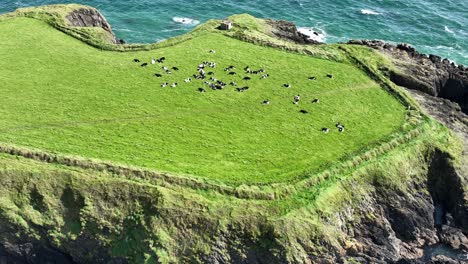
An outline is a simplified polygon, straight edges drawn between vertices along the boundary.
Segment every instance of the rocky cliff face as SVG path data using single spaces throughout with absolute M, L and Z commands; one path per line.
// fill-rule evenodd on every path
M 442 59 L 435 55 L 427 55 L 419 53 L 412 47 L 406 44 L 395 45 L 373 40 L 351 40 L 349 44 L 365 45 L 377 50 L 389 56 L 398 70 L 390 71 L 386 69 L 381 69 L 397 85 L 406 87 L 427 113 L 454 131 L 463 141 L 462 167 L 457 169 L 450 166 L 447 155 L 437 151 L 432 159 L 428 160 L 429 168 L 427 181 L 414 185 L 408 193 L 390 194 L 384 189 L 377 189 L 376 202 L 372 207 L 380 208 L 383 213 L 372 222 L 364 222 L 364 226 L 358 226 L 353 230 L 359 235 L 366 248 L 374 249 L 359 257 L 367 262 L 377 262 L 366 258 L 380 258 L 400 255 L 400 260 L 392 259 L 400 263 L 466 263 L 468 259 L 468 194 L 466 190 L 468 179 L 468 114 L 468 69 L 462 65 L 456 65 L 447 59 Z M 431 257 L 427 251 L 429 245 L 446 245 L 446 256 Z M 384 240 L 379 240 L 383 233 L 394 239 Z
M 461 177 L 448 163 L 449 157 L 437 150 L 431 157 L 427 179 L 421 182 L 411 182 L 406 192 L 397 192 L 390 190 L 384 186 L 376 185 L 376 190 L 371 199 L 363 202 L 362 206 L 368 214 L 372 212 L 372 217 L 363 218 L 362 221 L 348 229 L 348 234 L 356 239 L 356 243 L 347 248 L 347 255 L 362 263 L 425 263 L 433 258 L 426 251 L 429 245 L 447 245 L 453 255 L 450 263 L 462 263 L 462 254 L 468 253 L 468 227 L 465 222 L 468 217 L 466 202 L 463 196 Z M 437 261 L 433 263 L 446 263 Z
M 349 44 L 365 45 L 389 55 L 397 68 L 397 71 L 387 72 L 392 81 L 398 85 L 412 89 L 421 91 L 437 97 L 448 99 L 459 104 L 463 112 L 468 113 L 468 68 L 454 63 L 435 55 L 431 55 L 421 54 L 412 47 L 406 44 L 393 45 L 381 41 L 371 40 L 351 40 Z
M 117 40 L 112 30 L 110 25 L 102 14 L 97 10 L 93 8 L 82 8 L 73 11 L 66 16 L 66 18 L 72 26 L 81 27 L 99 27 L 103 29 L 109 33 L 113 37 L 113 41 L 115 44 L 123 42 L 121 40 Z
M 282 20 L 275 20 L 267 19 L 266 21 L 272 28 L 272 32 L 275 36 L 279 38 L 295 42 L 301 44 L 323 44 L 312 39 L 308 36 L 299 32 L 295 24 L 291 22 Z
M 26 242 L 28 243 L 20 243 L 16 244 L 8 243 L 0 243 L 0 264 L 35 263 L 52 263 L 71 264 L 75 264 L 75 263 L 70 256 L 55 249 L 36 243 Z

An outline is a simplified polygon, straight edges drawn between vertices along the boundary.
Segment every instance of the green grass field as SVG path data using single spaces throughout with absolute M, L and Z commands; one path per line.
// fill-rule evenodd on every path
M 405 120 L 405 107 L 354 65 L 309 57 L 247 43 L 215 33 L 206 33 L 171 47 L 151 51 L 129 52 L 101 51 L 60 32 L 42 21 L 26 18 L 14 18 L 0 21 L 0 142 L 143 167 L 169 173 L 213 179 L 232 184 L 258 184 L 294 180 L 304 172 L 320 168 L 379 140 L 400 129 Z M 235 80 L 240 87 L 249 86 L 249 90 L 242 93 L 236 92 L 234 87 L 228 85 L 224 90 L 214 91 L 205 86 L 206 93 L 197 93 L 197 87 L 203 87 L 202 80 L 184 84 L 184 79 L 194 74 L 201 61 L 213 61 L 217 63 L 214 77 L 227 83 Z M 139 58 L 143 63 L 162 56 L 166 56 L 165 66 L 181 68 L 170 75 L 164 74 L 159 64 L 142 67 L 132 59 Z M 248 65 L 253 69 L 264 68 L 271 77 L 261 80 L 259 75 L 251 75 L 252 81 L 243 81 L 244 73 L 243 68 Z M 237 75 L 232 78 L 223 69 L 235 64 Z M 178 83 L 178 88 L 161 88 L 161 82 Z M 341 122 L 347 129 L 340 134 L 335 127 L 335 122 Z M 298 106 L 292 103 L 295 94 L 301 94 L 301 101 Z M 330 134 L 321 133 L 321 127 L 330 127 Z M 283 83 L 291 83 L 292 89 L 282 88 Z M 154 78 L 154 73 L 162 73 L 164 78 Z M 267 99 L 272 102 L 269 106 L 260 103 Z M 317 105 L 310 102 L 315 98 L 321 99 Z M 308 80 L 308 76 L 317 76 L 317 81 Z M 309 114 L 298 113 L 302 109 L 308 110 Z M 326 74 L 333 74 L 334 78 L 326 78 Z M 216 50 L 215 55 L 208 52 L 212 49 Z

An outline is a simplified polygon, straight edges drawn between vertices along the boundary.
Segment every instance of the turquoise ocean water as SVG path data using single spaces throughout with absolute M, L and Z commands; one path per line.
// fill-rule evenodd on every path
M 0 0 L 0 13 L 12 11 L 20 7 L 59 3 L 80 3 L 96 7 L 106 16 L 118 37 L 130 42 L 149 43 L 185 33 L 198 24 L 212 18 L 223 18 L 232 14 L 247 13 L 259 17 L 291 20 L 301 27 L 310 28 L 323 33 L 324 40 L 329 43 L 346 41 L 350 39 L 378 39 L 394 42 L 405 42 L 411 44 L 423 53 L 431 53 L 446 57 L 458 63 L 468 65 L 468 0 L 292 0 L 264 0 L 260 1 L 250 0 L 194 0 L 188 1 L 176 0 L 24 0 Z

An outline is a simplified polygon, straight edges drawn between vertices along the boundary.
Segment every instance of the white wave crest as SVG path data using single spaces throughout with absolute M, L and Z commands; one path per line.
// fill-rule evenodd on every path
M 449 26 L 445 26 L 444 28 L 446 32 L 454 34 L 453 33 L 455 32 L 449 28 L 447 27 Z
M 321 29 L 317 29 L 308 27 L 300 27 L 296 30 L 301 33 L 309 37 L 309 39 L 320 42 L 325 42 L 326 38 L 326 33 L 325 31 Z
M 172 19 L 174 22 L 186 25 L 190 25 L 194 26 L 199 24 L 201 22 L 199 21 L 194 19 L 183 17 L 173 17 Z
M 123 28 L 112 28 L 116 31 L 127 32 L 136 32 L 134 30 Z
M 368 9 L 362 9 L 360 10 L 361 14 L 368 15 L 382 15 L 382 13 L 379 13 L 379 12 Z

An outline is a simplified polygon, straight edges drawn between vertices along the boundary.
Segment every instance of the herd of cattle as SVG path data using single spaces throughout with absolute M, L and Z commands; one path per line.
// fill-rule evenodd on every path
M 228 84 L 225 82 L 214 77 L 215 74 L 213 70 L 217 66 L 216 62 L 208 61 L 204 61 L 198 65 L 195 73 L 190 77 L 184 79 L 184 83 L 189 83 L 195 80 L 203 80 L 203 87 L 200 87 L 196 90 L 202 94 L 208 91 L 204 88 L 215 90 L 223 90 Z M 243 69 L 246 75 L 242 80 L 248 82 L 255 75 L 261 75 L 259 79 L 265 79 L 270 76 L 264 69 L 252 70 L 248 65 Z M 167 58 L 162 57 L 158 59 L 153 58 L 149 63 L 147 61 L 139 65 L 142 67 L 146 67 L 150 64 L 163 64 Z M 242 92 L 249 90 L 249 86 L 245 86 L 239 87 L 237 83 L 232 80 L 229 85 L 235 87 L 235 91 Z M 223 70 L 230 76 L 238 75 L 237 74 L 235 65 L 230 65 Z M 170 67 L 162 66 L 161 69 L 167 75 L 172 74 L 172 71 L 178 71 L 179 67 Z M 164 82 L 160 84 L 162 88 L 169 87 L 176 88 L 179 84 L 176 82 L 172 83 Z M 293 104 L 299 104 L 301 100 L 301 96 L 298 94 L 293 97 Z M 344 132 L 344 126 L 338 122 L 335 126 L 339 132 Z M 157 78 L 163 78 L 163 73 L 156 73 L 153 75 Z M 283 84 L 283 88 L 292 88 L 292 84 L 287 83 Z M 314 104 L 321 102 L 317 97 L 310 102 Z M 320 130 L 324 133 L 328 133 L 330 129 L 325 127 Z M 268 99 L 261 102 L 264 105 L 268 105 L 271 103 Z M 305 114 L 309 114 L 307 110 L 302 109 L 298 112 Z M 311 76 L 307 79 L 313 81 L 317 79 L 315 76 Z M 139 64 L 141 61 L 135 57 L 134 62 Z M 327 73 L 326 77 L 332 79 L 333 75 Z M 210 50 L 211 55 L 215 53 L 215 50 Z

